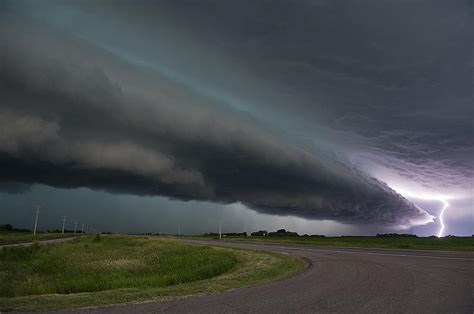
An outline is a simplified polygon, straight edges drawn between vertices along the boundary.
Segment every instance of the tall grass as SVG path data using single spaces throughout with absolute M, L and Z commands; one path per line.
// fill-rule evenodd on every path
M 196 246 L 142 238 L 111 236 L 103 236 L 98 240 L 91 237 L 79 238 L 69 242 L 53 245 L 44 245 L 36 244 L 30 247 L 9 247 L 0 251 L 0 297 L 8 297 L 49 294 L 65 294 L 83 292 L 91 292 L 127 288 L 143 288 L 162 287 L 201 280 L 219 275 L 232 269 L 237 263 L 237 259 L 231 252 L 219 250 L 210 247 Z

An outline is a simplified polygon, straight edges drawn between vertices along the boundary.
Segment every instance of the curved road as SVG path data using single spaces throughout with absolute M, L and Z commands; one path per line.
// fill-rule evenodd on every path
M 184 240 L 187 242 L 212 244 L 221 246 L 263 250 L 304 256 L 310 260 L 312 264 L 306 271 L 294 277 L 273 283 L 225 292 L 220 294 L 144 304 L 137 304 L 88 310 L 95 313 L 221 313 L 347 313 L 473 313 L 474 261 L 474 252 L 415 251 L 411 250 L 322 248 L 318 247 L 239 243 L 231 242 Z

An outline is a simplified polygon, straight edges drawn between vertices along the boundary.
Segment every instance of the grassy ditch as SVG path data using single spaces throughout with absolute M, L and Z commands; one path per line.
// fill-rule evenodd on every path
M 9 247 L 0 251 L 0 311 L 14 310 L 19 311 L 67 309 L 135 302 L 152 301 L 204 293 L 212 293 L 287 277 L 300 271 L 306 267 L 306 262 L 301 258 L 262 252 L 239 250 L 198 245 L 184 244 L 169 240 L 161 240 L 124 236 L 103 236 L 96 238 L 90 236 L 54 245 L 46 245 L 36 244 L 30 247 Z

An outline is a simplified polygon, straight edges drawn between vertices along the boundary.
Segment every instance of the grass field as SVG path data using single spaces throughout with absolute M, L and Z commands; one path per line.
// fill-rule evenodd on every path
M 75 234 L 67 233 L 63 234 L 59 233 L 38 233 L 34 236 L 32 232 L 20 232 L 0 231 L 0 245 L 7 244 L 32 241 L 37 240 L 43 240 L 60 238 L 67 237 L 71 237 Z
M 472 251 L 474 251 L 474 237 L 445 237 L 441 238 L 431 237 L 291 237 L 287 238 L 271 237 L 227 237 L 226 241 L 264 242 L 269 243 L 296 244 L 341 247 L 383 248 L 411 249 L 430 250 Z
M 101 236 L 99 241 L 90 236 L 58 244 L 50 245 L 37 244 L 30 247 L 15 247 L 5 248 L 0 251 L 0 311 L 14 310 L 19 311 L 65 309 L 89 306 L 96 306 L 132 302 L 140 302 L 201 293 L 211 293 L 286 277 L 306 268 L 306 262 L 300 258 L 277 254 L 178 243 L 171 240 L 162 240 L 125 236 Z

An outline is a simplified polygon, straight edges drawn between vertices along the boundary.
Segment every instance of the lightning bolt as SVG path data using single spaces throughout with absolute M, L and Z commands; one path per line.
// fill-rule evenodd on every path
M 443 206 L 441 210 L 438 219 L 439 217 L 440 225 L 440 229 L 438 235 L 438 237 L 442 237 L 445 228 L 444 221 L 444 214 L 446 210 L 449 205 L 449 204 L 446 200 L 440 199 L 438 200 L 443 203 Z
M 438 219 L 440 224 L 440 228 L 438 232 L 438 237 L 442 237 L 444 233 L 445 228 L 444 219 L 444 215 L 446 211 L 450 204 L 447 201 L 447 199 L 452 199 L 452 196 L 444 195 L 433 194 L 417 193 L 400 188 L 396 187 L 395 190 L 402 195 L 406 197 L 417 199 L 426 200 L 433 200 L 441 202 L 443 206 L 439 214 Z

